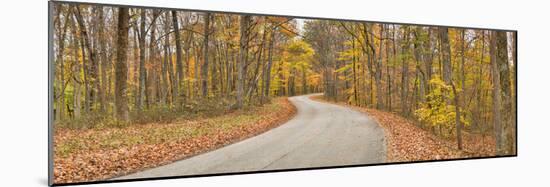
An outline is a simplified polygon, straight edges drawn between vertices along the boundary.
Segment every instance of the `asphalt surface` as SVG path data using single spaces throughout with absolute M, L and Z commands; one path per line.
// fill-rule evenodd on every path
M 166 165 L 121 177 L 115 179 L 126 179 L 211 174 L 254 171 L 336 166 L 380 163 L 385 162 L 385 142 L 382 128 L 367 115 L 342 106 L 319 102 L 309 99 L 309 95 L 292 97 L 289 99 L 298 109 L 295 117 L 282 125 L 257 136 L 202 154 Z

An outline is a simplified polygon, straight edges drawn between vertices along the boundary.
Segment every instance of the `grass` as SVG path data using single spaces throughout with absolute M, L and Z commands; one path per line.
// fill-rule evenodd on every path
M 139 112 L 133 108 L 131 108 L 130 117 L 132 121 L 126 122 L 118 120 L 114 117 L 112 109 L 106 112 L 100 112 L 97 106 L 91 107 L 90 112 L 81 111 L 81 116 L 77 118 L 66 118 L 62 120 L 56 120 L 54 127 L 57 129 L 72 129 L 76 130 L 95 129 L 122 128 L 139 124 L 162 123 L 160 124 L 179 122 L 179 121 L 213 117 L 228 114 L 226 113 L 233 112 L 226 106 L 230 105 L 231 101 L 224 99 L 199 99 L 196 101 L 186 103 L 181 107 L 174 107 L 155 105 L 150 106 L 143 109 Z M 245 109 L 246 110 L 257 108 L 254 106 L 251 106 Z

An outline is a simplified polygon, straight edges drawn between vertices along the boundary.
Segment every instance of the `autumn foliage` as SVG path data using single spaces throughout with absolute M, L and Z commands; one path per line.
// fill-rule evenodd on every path
M 516 32 L 436 26 L 312 19 L 244 14 L 229 14 L 217 12 L 160 9 L 52 2 L 50 71 L 53 72 L 50 97 L 54 136 L 54 180 L 55 184 L 102 180 L 165 164 L 223 146 L 265 131 L 280 124 L 290 118 L 297 111 L 284 97 L 322 92 L 324 99 L 359 110 L 374 118 L 384 129 L 389 162 L 417 161 L 490 156 L 507 156 L 516 154 L 516 45 Z
M 430 85 L 432 88 L 431 92 L 426 95 L 426 103 L 421 103 L 421 107 L 419 109 L 415 110 L 415 114 L 418 120 L 433 127 L 439 126 L 443 126 L 448 129 L 452 129 L 456 120 L 456 114 L 455 110 L 456 106 L 451 104 L 447 104 L 448 101 L 452 101 L 456 97 L 452 91 L 451 93 L 451 86 L 444 83 L 439 76 L 436 76 L 430 80 Z M 463 114 L 460 118 L 460 120 L 465 126 L 469 126 L 469 122 L 465 120 Z M 464 111 L 460 112 L 464 114 Z

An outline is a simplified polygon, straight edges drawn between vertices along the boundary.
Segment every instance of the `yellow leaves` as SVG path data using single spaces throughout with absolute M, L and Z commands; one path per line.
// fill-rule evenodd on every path
M 321 80 L 321 75 L 319 74 L 310 74 L 307 78 L 307 82 L 311 84 L 312 85 L 319 85 Z
M 357 61 L 362 54 L 363 56 L 363 52 L 361 50 L 360 45 L 362 45 L 362 44 L 356 41 L 347 41 L 343 43 L 350 48 L 349 49 L 342 51 L 338 53 L 338 60 L 349 61 L 353 60 L 353 57 L 355 57 Z
M 343 66 L 338 69 L 337 69 L 333 72 L 339 73 L 344 72 L 352 68 L 353 66 L 353 64 L 347 64 Z
M 431 126 L 437 126 L 442 125 L 448 128 L 452 128 L 456 121 L 456 106 L 448 103 L 448 102 L 453 100 L 455 96 L 450 85 L 447 85 L 439 76 L 435 76 L 429 81 L 431 89 L 430 92 L 425 98 L 427 100 L 423 103 L 420 103 L 420 108 L 414 111 L 414 113 L 419 120 L 426 123 Z M 464 115 L 460 115 L 460 120 L 464 126 L 468 126 L 469 122 L 464 118 Z M 463 114 L 466 112 L 460 109 L 461 113 Z M 457 90 L 458 93 L 461 90 Z
M 302 40 L 296 39 L 294 39 L 287 45 L 283 54 L 283 60 L 288 64 L 286 64 L 288 68 L 285 69 L 289 72 L 291 68 L 295 68 L 301 71 L 308 71 L 312 68 L 311 67 L 312 58 L 314 54 L 314 50 L 312 49 L 310 45 Z
M 292 40 L 288 45 L 286 50 L 289 54 L 291 56 L 295 56 L 300 59 L 305 59 L 314 55 L 314 51 L 309 44 L 302 40 L 296 39 L 294 40 Z

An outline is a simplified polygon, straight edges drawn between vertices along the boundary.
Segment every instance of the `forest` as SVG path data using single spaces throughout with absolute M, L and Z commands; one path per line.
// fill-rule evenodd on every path
M 315 93 L 323 93 L 324 99 L 396 114 L 439 137 L 456 140 L 458 149 L 462 149 L 462 133 L 477 134 L 495 138 L 495 155 L 513 155 L 516 151 L 516 32 L 437 26 L 292 18 L 285 17 L 189 11 L 59 3 L 54 6 L 53 18 L 54 78 L 54 124 L 56 130 L 76 130 L 117 128 L 155 123 L 169 123 L 186 116 L 209 117 L 268 105 L 279 98 Z

